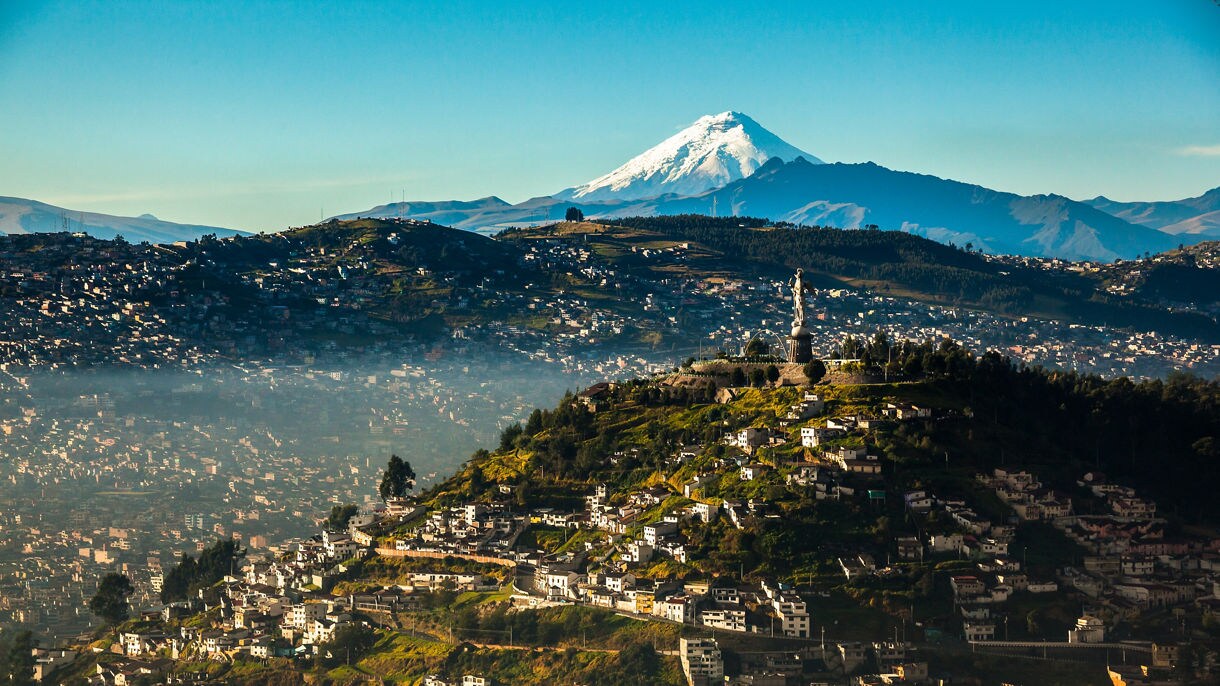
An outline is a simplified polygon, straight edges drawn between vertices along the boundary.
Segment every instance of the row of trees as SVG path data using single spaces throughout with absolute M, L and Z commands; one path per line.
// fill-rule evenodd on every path
M 742 387 L 747 385 L 755 387 L 762 387 L 779 380 L 781 375 L 777 365 L 771 364 L 764 368 L 753 367 L 748 374 L 739 366 L 735 366 L 730 373 L 729 382 L 730 387 Z

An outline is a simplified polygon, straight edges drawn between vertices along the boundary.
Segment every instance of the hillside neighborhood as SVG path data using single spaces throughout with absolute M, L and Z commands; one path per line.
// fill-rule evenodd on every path
M 423 494 L 354 509 L 342 528 L 325 528 L 311 537 L 255 549 L 221 581 L 119 628 L 91 681 L 107 685 L 149 674 L 170 674 L 179 660 L 315 659 L 349 627 L 432 632 L 438 638 L 484 644 L 481 612 L 439 626 L 430 610 L 459 596 L 505 604 L 516 614 L 582 608 L 681 629 L 678 644 L 667 646 L 690 683 L 777 684 L 842 683 L 934 683 L 944 654 L 1069 655 L 1100 663 L 1120 683 L 1168 683 L 1184 669 L 1209 671 L 1215 655 L 1194 653 L 1186 626 L 1210 626 L 1220 605 L 1215 564 L 1220 557 L 1220 537 L 1170 532 L 1151 499 L 1094 471 L 1078 474 L 1069 491 L 1047 487 L 1031 470 L 996 467 L 944 492 L 935 487 L 911 488 L 891 472 L 910 469 L 887 438 L 944 422 L 968 426 L 972 420 L 957 408 L 881 394 L 862 402 L 835 385 L 780 387 L 725 389 L 703 410 L 727 428 L 707 442 L 681 442 L 663 457 L 654 478 L 622 487 L 599 481 L 577 495 L 580 506 L 529 506 L 524 483 L 501 477 L 454 501 L 465 480 L 507 468 L 523 448 L 508 448 L 474 459 L 463 473 Z M 785 515 L 798 501 L 838 512 L 835 527 L 883 513 L 884 528 L 805 551 L 820 561 L 803 573 L 773 560 L 771 573 L 712 572 L 732 529 L 747 537 L 785 529 Z M 571 397 L 569 411 L 595 419 L 631 412 L 632 396 L 662 386 L 601 383 Z M 645 444 L 605 454 L 598 471 L 644 458 Z M 491 683 L 491 675 L 437 673 L 422 683 Z M 47 671 L 89 656 L 77 648 L 45 653 Z M 886 587 L 918 589 L 906 605 L 877 601 Z M 699 364 L 664 381 L 675 388 L 700 370 Z

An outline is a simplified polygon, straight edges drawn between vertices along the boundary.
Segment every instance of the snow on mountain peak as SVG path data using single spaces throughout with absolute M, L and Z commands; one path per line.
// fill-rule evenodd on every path
M 790 145 L 742 113 L 727 111 L 719 114 L 703 116 L 686 128 L 607 174 L 586 184 L 563 191 L 555 196 L 560 199 L 589 201 L 641 199 L 668 193 L 693 195 L 722 186 L 750 175 L 771 158 L 777 157 L 786 162 L 802 157 L 813 163 L 823 163 L 819 159 Z

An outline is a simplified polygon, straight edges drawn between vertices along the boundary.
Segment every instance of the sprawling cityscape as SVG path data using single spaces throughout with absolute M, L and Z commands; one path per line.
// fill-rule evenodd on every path
M 0 6 L 0 100 L 5 106 L 0 195 L 0 686 L 302 685 L 503 686 L 1189 686 L 1220 683 L 1220 90 L 1220 10 L 1207 2 L 937 6 L 686 4 L 275 4 L 32 2 Z

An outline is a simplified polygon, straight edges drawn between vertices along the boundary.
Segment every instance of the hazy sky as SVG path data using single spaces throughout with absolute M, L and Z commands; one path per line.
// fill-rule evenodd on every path
M 601 175 L 706 113 L 742 110 L 789 142 L 828 161 L 868 161 L 1025 194 L 1055 192 L 1079 199 L 1101 194 L 1121 200 L 1185 198 L 1220 184 L 1220 6 L 1212 0 L 952 2 L 459 2 L 73 2 L 33 3 L 0 0 L 0 195 L 28 197 L 72 208 L 259 230 L 277 229 L 398 199 L 469 199 L 494 194 L 513 202 L 559 190 Z

